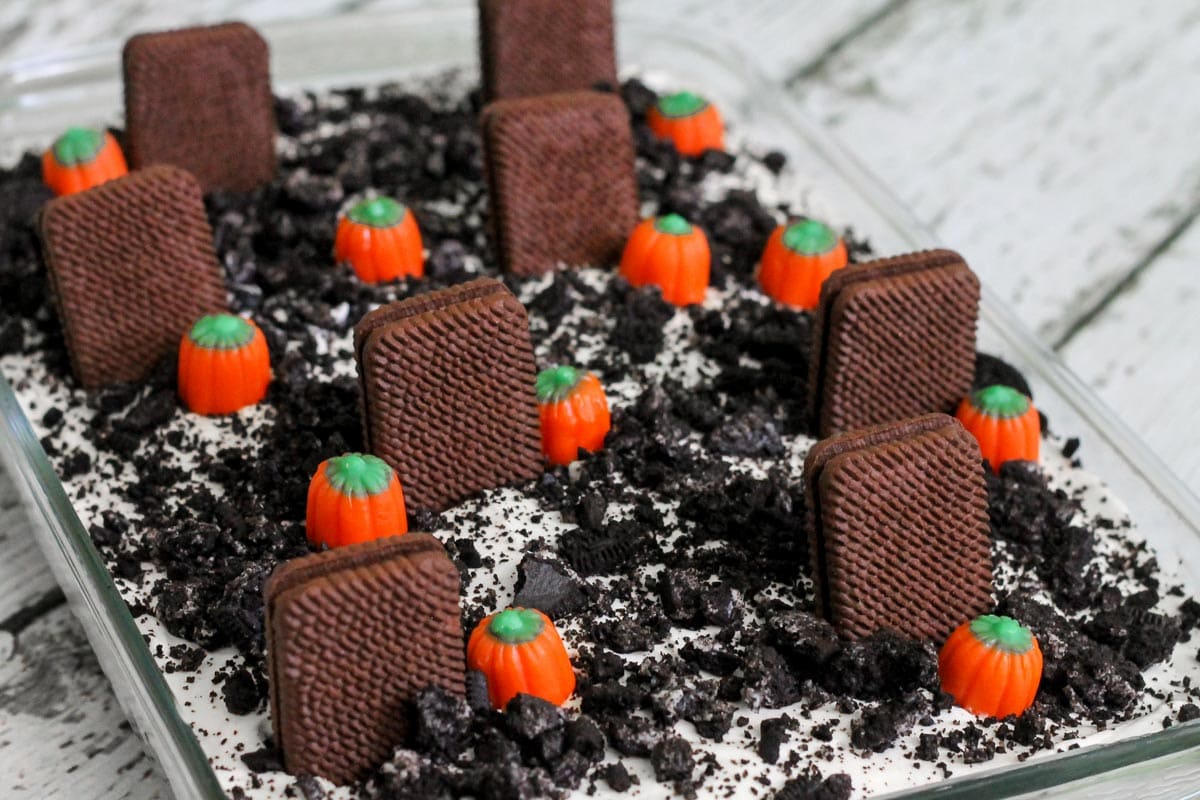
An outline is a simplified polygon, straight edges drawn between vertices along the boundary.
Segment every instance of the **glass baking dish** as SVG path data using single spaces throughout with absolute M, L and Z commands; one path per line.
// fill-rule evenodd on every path
M 938 242 L 891 193 L 757 69 L 751 56 L 717 31 L 691 29 L 676 18 L 656 18 L 651 10 L 624 6 L 619 14 L 619 57 L 624 68 L 671 74 L 701 89 L 721 107 L 730 123 L 760 148 L 783 150 L 839 224 L 852 224 L 882 255 L 935 246 Z M 176 711 L 174 698 L 7 382 L 0 378 L 0 455 L 28 501 L 39 542 L 132 722 L 158 758 L 175 794 L 182 799 L 224 796 L 196 736 Z M 1164 563 L 1182 562 L 1182 578 L 1200 588 L 1200 503 L 1114 415 L 984 287 L 979 348 L 1000 355 L 1025 373 L 1057 432 L 1083 439 L 1082 458 L 1127 504 Z M 271 47 L 276 89 L 319 88 L 403 79 L 451 67 L 476 65 L 474 3 L 452 3 L 417 11 L 348 15 L 264 25 Z M 1200 724 L 1192 723 L 1137 738 L 1040 759 L 1028 765 L 988 771 L 889 797 L 1000 798 L 1041 796 L 1052 786 L 1055 796 L 1102 798 L 1134 796 L 1185 798 L 1200 781 Z M 27 148 L 42 147 L 67 125 L 112 121 L 122 108 L 118 42 L 59 57 L 19 62 L 0 70 L 0 162 L 11 163 Z M 1001 264 L 975 263 L 983 279 Z

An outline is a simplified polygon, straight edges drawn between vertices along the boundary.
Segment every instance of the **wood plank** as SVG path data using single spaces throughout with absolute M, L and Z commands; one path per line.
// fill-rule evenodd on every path
M 129 727 L 79 625 L 65 605 L 37 619 L 16 637 L 0 631 L 0 796 L 14 800 L 60 797 L 149 799 L 170 796 L 164 779 Z
M 1189 486 L 1200 491 L 1200 439 L 1195 426 L 1197 408 L 1200 404 L 1200 328 L 1196 320 L 1197 304 L 1200 300 L 1200 286 L 1196 279 L 1196 266 L 1200 261 L 1200 225 L 1192 225 L 1179 240 L 1149 267 L 1090 324 L 1067 342 L 1061 351 L 1068 362 L 1148 443 Z
M 0 465 L 0 585 L 5 588 L 0 594 L 0 623 L 52 597 L 57 592 L 57 585 L 43 556 L 35 541 L 25 509 L 21 507 L 17 489 Z
M 137 31 L 159 30 L 211 23 L 234 18 L 254 24 L 281 19 L 325 16 L 349 9 L 367 13 L 371 10 L 397 9 L 428 6 L 427 0 L 290 0 L 249 0 L 232 4 L 226 0 L 192 0 L 188 2 L 140 2 L 128 0 L 94 3 L 83 0 L 5 0 L 0 6 L 0 63 L 11 60 L 43 57 L 98 43 L 119 42 Z
M 755 54 L 770 78 L 782 79 L 823 54 L 827 48 L 850 37 L 899 0 L 861 0 L 851 3 L 830 3 L 823 0 L 749 0 L 734 4 L 714 3 L 709 0 L 665 0 L 653 6 L 655 13 L 692 22 L 734 38 Z M 10 0 L 0 5 L 0 62 L 44 56 L 48 42 L 53 42 L 54 50 L 63 51 L 100 42 L 120 41 L 132 31 L 160 29 L 214 21 L 229 15 L 229 4 L 223 0 L 197 0 L 188 4 L 112 2 L 97 5 L 70 0 Z M 353 4 L 342 0 L 302 0 L 286 4 L 273 0 L 239 3 L 236 17 L 256 24 L 285 17 L 329 15 L 349 6 L 363 12 L 427 6 L 426 0 L 377 0 Z M 625 7 L 634 7 L 637 0 L 618 0 Z
M 1200 204 L 1200 153 L 1193 133 L 1200 125 L 1200 104 L 1182 101 L 1200 94 L 1200 6 L 1188 4 L 1103 0 L 1083 6 L 1019 1 L 965 4 L 954 0 L 916 0 L 899 8 L 791 85 L 805 105 L 829 126 L 954 246 L 962 249 L 983 276 L 1044 337 L 1053 341 L 1126 275 L 1126 271 Z
M 711 0 L 674 0 L 661 7 L 679 6 L 678 16 L 703 28 L 718 32 L 731 39 L 754 56 L 758 65 L 769 78 L 781 80 L 826 57 L 829 50 L 838 50 L 894 7 L 898 0 L 859 0 L 855 2 L 828 2 L 824 0 L 746 0 L 734 3 L 716 3 Z

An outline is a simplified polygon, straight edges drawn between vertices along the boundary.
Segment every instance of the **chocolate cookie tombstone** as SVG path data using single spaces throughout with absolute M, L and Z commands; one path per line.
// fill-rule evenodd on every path
M 485 278 L 390 304 L 365 315 L 355 330 L 365 443 L 371 451 L 396 469 L 408 502 L 415 507 L 439 510 L 477 491 L 535 477 L 542 472 L 539 417 L 534 392 L 536 373 L 525 308 L 499 281 Z
M 813 321 L 813 354 L 810 362 L 809 409 L 815 431 L 822 436 L 932 412 L 951 412 L 970 388 L 974 369 L 976 328 L 980 290 L 978 279 L 958 254 L 948 250 L 932 250 L 848 266 L 833 273 L 824 283 Z
M 47 203 L 40 219 L 40 231 L 50 287 L 59 315 L 74 374 L 86 389 L 143 379 L 161 358 L 174 351 L 197 317 L 226 309 L 224 279 L 214 251 L 212 231 L 208 223 L 199 186 L 189 172 L 163 165 L 137 171 L 82 192 L 57 198 Z
M 953 418 L 943 414 L 933 414 L 848 432 L 817 442 L 806 457 L 804 473 L 808 502 L 808 539 L 817 608 L 846 637 L 858 639 L 886 626 L 908 636 L 940 641 L 959 624 L 991 609 L 992 573 L 986 488 L 979 448 L 973 437 Z
M 276 171 L 275 142 L 276 127 L 270 81 L 268 45 L 254 29 L 239 22 L 219 25 L 137 35 L 127 41 L 123 55 L 127 153 L 134 168 L 160 163 L 174 164 L 193 172 L 205 192 L 215 189 L 246 191 L 272 179 Z
M 612 0 L 479 0 L 480 54 L 485 95 L 489 100 L 588 89 L 601 83 L 616 86 L 617 81 Z
M 628 113 L 617 95 L 595 92 L 577 92 L 497 101 L 485 107 L 481 119 L 491 214 L 491 230 L 502 268 L 518 275 L 540 274 L 561 265 L 612 265 L 619 259 L 624 243 L 638 220 L 637 190 L 634 172 L 634 150 Z
M 289 773 L 314 774 L 342 785 L 363 778 L 369 770 L 383 762 L 408 736 L 409 704 L 422 689 L 433 684 L 461 697 L 465 691 L 465 667 L 459 603 L 460 576 L 437 540 L 425 533 L 413 533 L 335 549 L 289 561 L 275 570 L 265 586 L 267 648 L 272 724 Z

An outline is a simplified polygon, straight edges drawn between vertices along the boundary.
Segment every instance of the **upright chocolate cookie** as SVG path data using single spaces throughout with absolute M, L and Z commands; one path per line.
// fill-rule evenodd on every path
M 976 326 L 980 291 L 978 279 L 958 254 L 948 250 L 932 250 L 849 266 L 832 274 L 823 285 L 813 322 L 813 355 L 810 362 L 810 418 L 818 435 L 823 436 L 936 411 L 951 412 L 970 388 L 974 367 Z
M 136 35 L 127 41 L 123 54 L 127 154 L 133 168 L 159 163 L 174 164 L 193 172 L 205 192 L 215 189 L 247 191 L 272 179 L 276 171 L 275 142 L 276 129 L 270 80 L 268 45 L 254 29 L 242 23 L 228 23 L 214 26 Z
M 465 692 L 464 646 L 459 606 L 460 576 L 437 540 L 425 533 L 410 533 L 304 556 L 277 567 L 265 586 L 267 648 L 272 724 L 289 773 L 315 774 L 342 785 L 358 779 L 387 758 L 408 736 L 409 704 L 418 692 L 432 683 L 460 696 Z
M 626 239 L 639 218 L 632 135 L 627 111 L 618 96 L 594 91 L 495 101 L 483 110 L 482 122 L 492 230 L 502 268 L 519 275 L 539 274 L 554 269 L 558 264 L 609 266 L 618 261 Z
M 612 0 L 479 0 L 480 53 L 485 95 L 489 100 L 588 89 L 600 84 L 617 85 Z
M 411 506 L 439 510 L 480 490 L 535 477 L 542 472 L 539 417 L 534 394 L 535 368 L 525 309 L 499 282 L 484 278 L 463 285 L 396 302 L 366 315 L 356 327 L 355 336 L 363 410 L 364 438 L 370 450 L 395 468 Z
M 136 171 L 83 192 L 57 198 L 47 203 L 41 217 L 40 229 L 50 288 L 55 300 L 75 375 L 86 389 L 144 378 L 161 358 L 176 350 L 184 334 L 201 315 L 227 309 L 223 274 L 217 260 L 199 186 L 188 172 L 166 165 Z
M 884 626 L 913 637 L 940 641 L 961 623 L 991 609 L 992 575 L 986 489 L 979 448 L 974 439 L 955 419 L 943 414 L 928 415 L 837 435 L 814 445 L 806 458 L 804 472 L 808 500 L 808 537 L 817 607 L 846 637 L 861 638 Z

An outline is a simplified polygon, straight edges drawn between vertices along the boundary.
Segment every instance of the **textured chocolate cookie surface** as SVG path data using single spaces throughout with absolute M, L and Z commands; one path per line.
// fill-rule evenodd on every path
M 489 100 L 590 89 L 601 83 L 616 87 L 617 78 L 612 0 L 479 0 L 480 49 L 485 95 Z
M 978 279 L 958 254 L 947 250 L 932 250 L 855 265 L 836 271 L 825 281 L 813 321 L 813 353 L 810 364 L 810 414 L 820 436 L 933 412 L 950 412 L 969 390 L 974 370 L 976 326 L 980 291 Z
M 484 108 L 482 119 L 492 230 L 503 269 L 521 275 L 540 274 L 561 265 L 614 265 L 638 217 L 637 192 L 633 166 L 634 150 L 628 113 L 618 96 L 597 92 L 578 92 L 497 101 Z
M 391 304 L 367 315 L 355 329 L 363 404 L 364 437 L 373 453 L 387 461 L 396 471 L 411 506 L 437 510 L 478 491 L 534 477 L 542 472 L 539 419 L 534 392 L 535 368 L 525 309 L 503 285 L 489 278 Z
M 944 414 L 929 415 L 853 431 L 818 442 L 806 457 L 804 474 L 809 501 L 808 535 L 817 608 L 846 636 L 859 639 L 881 628 L 890 628 L 904 635 L 940 641 L 959 624 L 991 609 L 992 575 L 986 489 L 979 448 L 972 436 L 954 419 Z
M 175 167 L 159 166 L 135 172 L 80 193 L 60 197 L 47 204 L 41 218 L 41 237 L 49 278 L 76 378 L 87 388 L 143 379 L 161 358 L 178 348 L 181 337 L 201 315 L 226 309 L 224 278 L 217 261 L 200 190 L 191 174 Z
M 256 31 L 243 23 L 226 24 L 133 36 L 125 45 L 123 56 L 127 153 L 133 168 L 166 162 L 192 171 L 205 192 L 215 189 L 246 191 L 272 179 L 275 173 L 275 122 L 269 72 L 268 45 Z
M 460 696 L 464 693 L 465 670 L 459 599 L 461 578 L 437 540 L 425 533 L 412 533 L 326 551 L 287 562 L 274 572 L 265 587 L 268 658 L 272 723 L 289 773 L 315 774 L 342 785 L 361 778 L 372 768 L 383 762 L 408 735 L 409 703 L 425 686 L 436 685 Z

